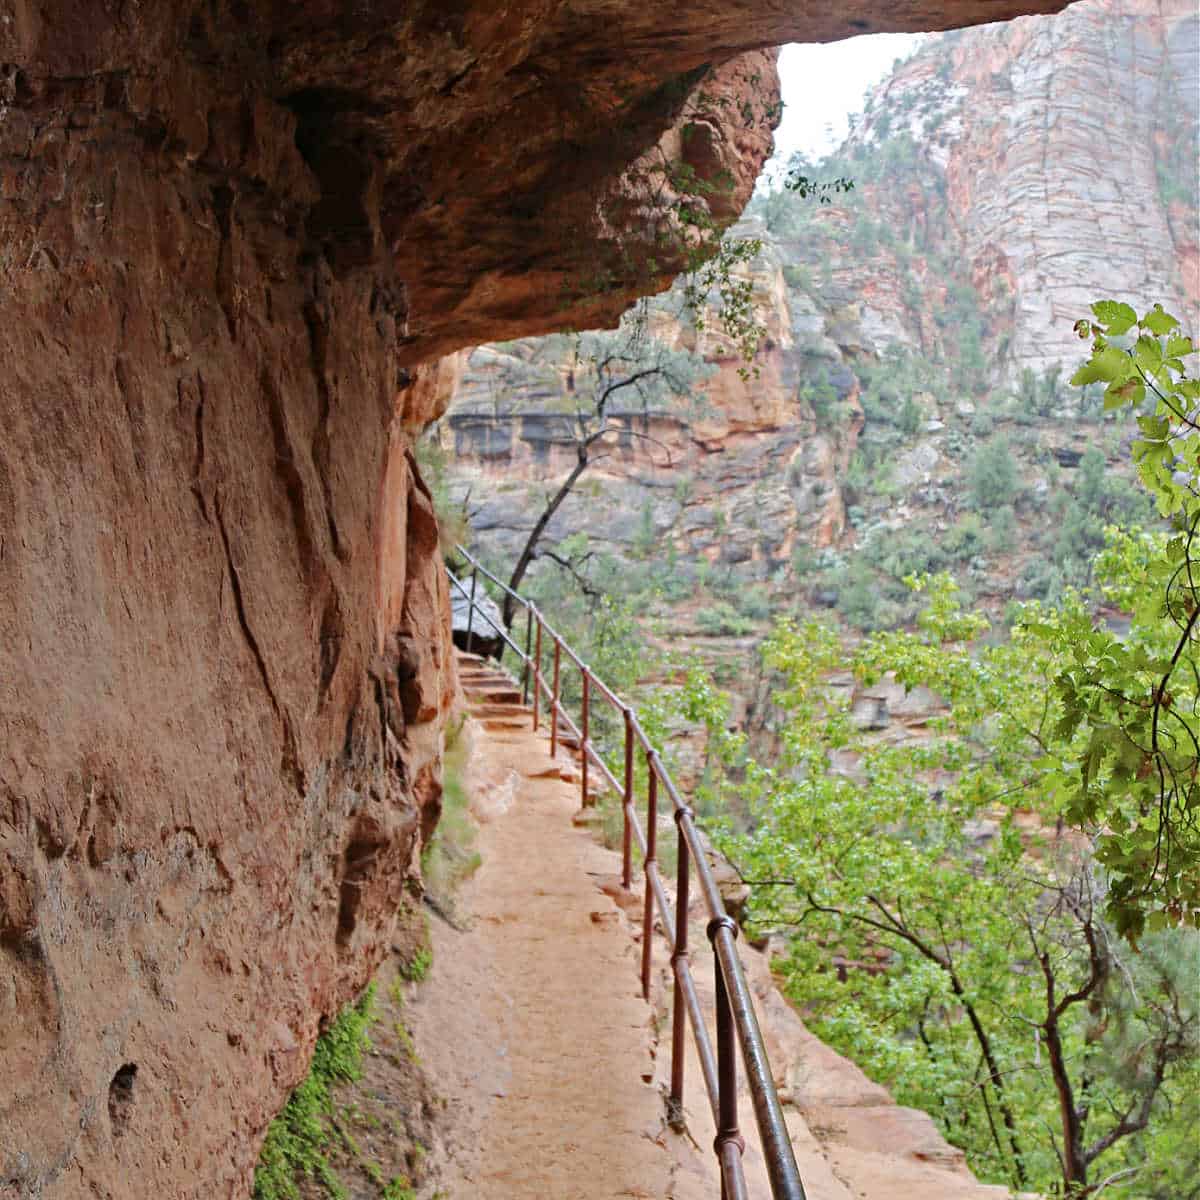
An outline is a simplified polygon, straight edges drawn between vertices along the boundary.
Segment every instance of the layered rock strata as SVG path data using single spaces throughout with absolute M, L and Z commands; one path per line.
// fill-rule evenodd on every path
M 681 558 L 674 568 L 685 573 L 700 559 L 761 579 L 803 546 L 834 546 L 846 531 L 846 508 L 838 482 L 855 448 L 861 418 L 857 380 L 813 303 L 789 294 L 782 256 L 760 220 L 741 220 L 735 236 L 763 241 L 762 251 L 740 272 L 751 286 L 751 302 L 764 339 L 750 372 L 724 332 L 714 307 L 699 328 L 670 318 L 679 306 L 677 294 L 650 311 L 646 327 L 662 344 L 691 351 L 708 370 L 696 379 L 691 398 L 662 406 L 632 404 L 607 410 L 607 422 L 623 431 L 609 438 L 590 472 L 554 515 L 546 531 L 547 545 L 582 529 L 593 546 L 619 555 L 632 553 L 639 542 L 670 543 Z M 434 434 L 452 464 L 449 497 L 496 562 L 513 562 L 541 511 L 537 494 L 540 481 L 562 478 L 575 466 L 574 361 L 570 353 L 548 357 L 534 338 L 486 346 L 456 355 L 451 403 Z M 818 374 L 845 418 L 837 427 L 818 420 L 806 383 Z M 632 375 L 641 365 L 630 363 L 623 374 Z
M 546 533 L 550 542 L 581 529 L 599 547 L 619 557 L 633 557 L 639 538 L 675 548 L 674 572 L 686 580 L 702 558 L 746 581 L 775 580 L 784 596 L 794 594 L 816 552 L 862 544 L 872 514 L 863 513 L 864 481 L 850 486 L 846 468 L 858 444 L 890 462 L 895 495 L 875 516 L 891 528 L 927 526 L 944 535 L 964 503 L 964 465 L 1025 379 L 1052 395 L 1032 421 L 1063 466 L 1075 467 L 1089 435 L 1071 427 L 1082 397 L 1066 384 L 1083 348 L 1072 328 L 1094 299 L 1113 294 L 1147 308 L 1158 301 L 1200 329 L 1200 233 L 1196 168 L 1200 115 L 1200 18 L 1188 0 L 1082 0 L 1059 15 L 1022 18 L 931 38 L 871 91 L 847 141 L 820 170 L 821 177 L 852 176 L 855 191 L 824 206 L 782 194 L 757 199 L 736 232 L 765 242 L 749 269 L 763 342 L 748 379 L 711 311 L 702 335 L 661 317 L 650 322 L 654 335 L 696 350 L 715 370 L 694 385 L 706 403 L 624 416 L 632 432 L 590 471 L 605 500 L 582 493 L 564 503 Z M 560 423 L 572 406 L 569 360 L 553 363 L 532 339 L 459 355 L 452 402 L 439 436 L 453 458 L 451 500 L 464 506 L 480 548 L 498 563 L 513 561 L 540 512 L 540 489 L 573 467 L 573 439 Z M 887 363 L 917 362 L 900 389 L 911 410 L 908 425 L 864 418 L 861 402 L 887 373 Z M 1040 469 L 1030 480 L 1034 500 L 1048 487 Z M 1001 604 L 1011 596 L 1011 578 L 996 586 Z
M 1200 16 L 1191 0 L 1084 0 L 1056 19 L 1029 18 L 949 36 L 900 67 L 873 95 L 868 115 L 845 148 L 850 152 L 908 131 L 922 156 L 921 175 L 941 183 L 944 213 L 906 188 L 898 192 L 882 181 L 877 194 L 881 215 L 911 229 L 916 208 L 940 228 L 928 231 L 960 255 L 988 313 L 990 347 L 1002 374 L 1015 378 L 1023 367 L 1038 371 L 1079 357 L 1072 324 L 1097 296 L 1117 292 L 1143 309 L 1159 301 L 1194 328 L 1200 313 L 1200 265 L 1196 209 L 1196 141 L 1200 115 Z M 933 340 L 916 325 L 923 307 L 901 303 L 893 303 L 892 321 L 915 343 L 930 351 Z M 930 275 L 923 285 L 932 289 L 945 281 Z

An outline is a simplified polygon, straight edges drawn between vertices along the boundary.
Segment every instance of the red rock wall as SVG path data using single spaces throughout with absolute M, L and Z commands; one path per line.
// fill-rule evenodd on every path
M 597 196 L 622 194 L 622 176 L 671 124 L 707 63 L 796 35 L 838 37 L 862 23 L 911 27 L 1010 15 L 1037 4 L 970 2 L 890 10 L 863 2 L 809 21 L 757 0 L 696 3 L 682 19 L 645 3 L 476 3 L 113 3 L 16 0 L 0 9 L 0 853 L 0 1197 L 245 1197 L 264 1127 L 303 1072 L 320 1021 L 360 988 L 385 950 L 422 821 L 437 811 L 439 728 L 452 683 L 434 513 L 407 449 L 431 391 L 399 370 L 466 343 L 613 316 L 643 279 L 613 277 L 602 291 L 566 287 L 620 232 L 597 221 Z M 745 151 L 731 210 L 743 203 L 766 141 Z
M 189 1176 L 244 1193 L 256 1138 L 304 1067 L 319 1018 L 355 990 L 383 951 L 413 851 L 419 815 L 414 795 L 437 802 L 436 726 L 451 683 L 435 517 L 394 419 L 396 321 L 358 277 L 337 281 L 323 262 L 299 263 L 284 222 L 252 193 L 227 201 L 212 182 L 163 163 L 161 176 L 138 169 L 145 145 L 134 132 L 70 145 L 57 165 L 32 160 L 20 204 L 38 244 L 8 277 L 0 326 L 0 513 L 0 874 L 0 1062 L 0 1180 L 24 1194 L 131 1196 L 190 1194 Z M 125 1063 L 136 1066 L 131 1106 L 118 1125 L 109 1113 L 109 1083 Z M 66 213 L 51 204 L 63 173 L 95 184 L 69 187 Z
M 1200 318 L 1200 234 L 1194 205 L 1165 199 L 1165 183 L 1196 185 L 1196 132 L 1200 115 L 1200 15 L 1194 0 L 1082 0 L 1054 19 L 1021 19 L 971 31 L 912 56 L 874 90 L 869 113 L 847 145 L 877 145 L 882 120 L 892 138 L 907 130 L 918 148 L 903 192 L 888 177 L 866 187 L 877 219 L 920 230 L 923 240 L 962 260 L 983 303 L 989 355 L 1014 384 L 1026 367 L 1039 373 L 1078 361 L 1080 343 L 1072 328 L 1094 300 L 1116 293 L 1142 310 L 1159 301 L 1192 329 Z M 919 256 L 902 265 L 884 249 L 863 261 L 845 263 L 846 277 L 890 332 L 930 354 L 953 349 L 953 325 L 941 333 L 932 318 L 947 280 Z M 915 272 L 924 304 L 905 301 L 904 269 Z
M 0 1195 L 245 1195 L 259 1135 L 303 1070 L 320 1018 L 353 994 L 385 950 L 425 806 L 437 810 L 439 721 L 452 686 L 435 518 L 400 428 L 395 359 L 403 313 L 375 266 L 336 272 L 298 236 L 316 191 L 284 110 L 250 109 L 218 149 L 228 168 L 198 161 L 129 114 L 131 83 L 29 84 L 32 95 L 6 112 L 2 136 L 26 152 L 18 169 L 5 163 L 5 279 L 0 322 L 0 747 Z M 110 1083 L 134 1065 L 130 1102 L 110 1111 Z

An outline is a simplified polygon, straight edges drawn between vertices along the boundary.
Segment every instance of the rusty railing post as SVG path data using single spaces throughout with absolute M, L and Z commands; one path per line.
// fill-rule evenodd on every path
M 589 764 L 589 721 L 590 699 L 590 670 L 585 665 L 582 669 L 581 750 L 581 808 L 587 808 L 590 803 L 588 788 Z
M 674 814 L 677 828 L 676 927 L 674 933 L 674 947 L 671 960 L 674 977 L 672 1032 L 671 1087 L 668 1103 L 668 1118 L 673 1128 L 680 1129 L 685 1125 L 683 1100 L 686 1020 L 684 992 L 679 980 L 679 963 L 686 964 L 689 958 L 688 945 L 689 878 L 690 874 L 689 852 L 681 821 L 686 809 L 680 809 Z
M 472 650 L 473 638 L 473 623 L 475 611 L 478 568 L 473 565 L 472 570 L 471 588 L 469 597 L 468 620 L 468 628 L 466 638 L 466 653 L 470 654 Z
M 735 1169 L 730 1148 L 736 1148 L 738 1159 L 743 1154 L 745 1143 L 739 1132 L 738 1121 L 736 1034 L 734 1019 L 716 941 L 722 929 L 730 930 L 731 936 L 736 936 L 736 923 L 727 914 L 709 921 L 707 934 L 713 949 L 715 974 L 719 1112 L 718 1130 L 714 1143 L 714 1150 L 721 1170 L 723 1199 L 728 1193 L 725 1181 L 728 1173 Z
M 625 729 L 625 745 L 624 776 L 622 885 L 625 890 L 631 890 L 632 870 L 632 827 L 631 812 L 633 804 L 634 754 L 633 745 L 633 712 L 626 705 L 623 709 Z
M 522 675 L 522 705 L 528 704 L 531 667 L 530 661 L 532 636 L 532 611 L 527 605 L 526 610 L 527 617 L 525 642 L 524 665 Z
M 555 634 L 554 641 L 553 664 L 553 678 L 550 720 L 551 727 L 550 738 L 550 755 L 554 759 L 557 749 L 557 738 L 560 685 L 560 657 L 561 645 L 560 638 Z
M 641 973 L 643 1000 L 650 1001 L 650 990 L 653 926 L 654 918 L 653 908 L 654 898 L 651 880 L 652 869 L 657 870 L 656 850 L 657 846 L 657 796 L 656 751 L 648 749 L 645 756 L 648 775 L 647 792 L 647 853 L 644 869 L 644 885 L 643 936 Z
M 542 624 L 540 612 L 535 611 L 536 629 L 536 645 L 534 658 L 533 681 L 533 699 L 532 728 L 536 732 L 539 726 L 539 711 L 541 676 L 542 642 Z

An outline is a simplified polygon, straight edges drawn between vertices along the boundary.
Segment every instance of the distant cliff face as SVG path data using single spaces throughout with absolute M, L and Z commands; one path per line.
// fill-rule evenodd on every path
M 1195 323 L 1200 310 L 1200 268 L 1197 261 L 1196 138 L 1200 92 L 1200 15 L 1188 0 L 1085 0 L 1053 18 L 1030 18 L 944 35 L 906 62 L 870 95 L 864 118 L 841 151 L 851 170 L 869 157 L 884 157 L 885 170 L 863 184 L 880 219 L 894 221 L 916 251 L 961 264 L 960 276 L 974 287 L 986 325 L 984 343 L 999 373 L 1014 378 L 1026 366 L 1038 371 L 1079 355 L 1071 324 L 1095 297 L 1117 292 L 1142 306 L 1158 301 Z M 940 341 L 921 325 L 920 314 L 938 312 L 938 276 L 921 277 L 917 305 L 871 287 L 875 256 L 865 255 L 859 284 L 883 322 L 932 352 Z
M 852 177 L 855 190 L 825 206 L 781 192 L 757 198 L 735 232 L 765 243 L 748 270 L 764 338 L 752 378 L 744 378 L 711 312 L 701 334 L 656 312 L 648 328 L 672 344 L 691 346 L 715 371 L 695 388 L 705 402 L 646 417 L 670 460 L 633 439 L 596 467 L 593 485 L 606 499 L 576 497 L 550 526 L 550 539 L 581 529 L 598 545 L 622 557 L 651 531 L 657 545 L 671 547 L 685 575 L 704 563 L 729 568 L 735 581 L 769 584 L 779 604 L 801 593 L 832 604 L 856 547 L 886 559 L 893 534 L 930 543 L 901 556 L 882 590 L 897 604 L 904 569 L 951 567 L 994 602 L 1059 586 L 1039 573 L 1039 560 L 1062 558 L 1048 532 L 1074 502 L 1073 469 L 1088 443 L 1102 448 L 1115 478 L 1120 472 L 1119 431 L 1101 424 L 1097 400 L 1065 385 L 1081 350 L 1072 326 L 1094 299 L 1116 295 L 1147 307 L 1158 301 L 1196 326 L 1200 313 L 1196 163 L 1200 69 L 1200 17 L 1186 0 L 1084 0 L 1055 16 L 1026 18 L 933 37 L 872 91 L 844 146 L 808 174 Z M 569 469 L 570 447 L 545 448 L 546 414 L 569 405 L 565 364 L 550 372 L 535 343 L 517 342 L 464 355 L 462 377 L 440 438 L 455 458 L 452 495 L 467 502 L 480 543 L 509 558 L 537 516 L 539 483 Z M 985 537 L 989 514 L 969 514 L 969 463 L 998 437 L 1012 454 L 1017 485 L 1002 507 L 1017 507 L 1016 533 Z M 1084 515 L 1094 523 L 1070 553 L 1081 555 L 1112 508 Z
M 806 331 L 820 320 L 811 304 L 790 297 L 781 260 L 761 223 L 750 219 L 736 226 L 737 237 L 763 237 L 763 250 L 741 274 L 752 284 L 755 313 L 766 334 L 751 374 L 714 318 L 698 332 L 690 322 L 671 319 L 679 299 L 651 309 L 648 334 L 707 363 L 687 401 L 643 408 L 634 403 L 610 412 L 610 422 L 619 427 L 576 494 L 570 496 L 548 527 L 549 542 L 580 530 L 617 553 L 629 552 L 639 540 L 668 538 L 685 558 L 738 568 L 761 580 L 801 544 L 832 545 L 843 535 L 846 511 L 835 481 L 854 450 L 854 421 L 820 430 L 803 382 L 816 368 L 830 364 L 840 400 L 853 410 L 859 385 L 832 342 L 812 339 Z M 435 435 L 453 462 L 454 495 L 470 511 L 470 525 L 506 559 L 516 554 L 540 510 L 526 487 L 569 472 L 577 456 L 572 432 L 573 364 L 567 344 L 557 360 L 532 339 L 478 348 L 459 357 L 458 380 L 449 411 Z M 605 492 L 608 502 L 596 504 L 595 489 Z

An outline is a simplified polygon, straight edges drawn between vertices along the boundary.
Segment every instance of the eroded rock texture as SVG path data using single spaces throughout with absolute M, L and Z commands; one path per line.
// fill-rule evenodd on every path
M 347 4 L 6 1 L 0 5 L 0 1017 L 0 1197 L 244 1197 L 264 1127 L 303 1072 L 319 1022 L 356 991 L 382 955 L 422 822 L 438 806 L 438 735 L 451 687 L 434 514 L 408 452 L 408 433 L 435 412 L 445 387 L 408 369 L 462 344 L 613 318 L 633 291 L 657 285 L 674 264 L 660 253 L 653 273 L 633 269 L 656 228 L 646 157 L 682 118 L 697 126 L 694 169 L 731 172 L 722 220 L 740 208 L 769 141 L 767 124 L 735 121 L 720 100 L 750 85 L 773 99 L 770 59 L 738 56 L 784 40 L 1002 19 L 1046 3 L 932 0 L 897 7 L 861 0 L 817 12 L 760 0 L 701 0 L 680 10 L 628 0 Z
M 918 219 L 949 252 L 969 266 L 972 282 L 988 309 L 989 356 L 1009 378 L 1079 358 L 1073 323 L 1095 299 L 1115 293 L 1143 309 L 1158 301 L 1193 329 L 1200 314 L 1200 257 L 1195 205 L 1197 125 L 1200 120 L 1200 14 L 1192 0 L 1086 0 L 1055 20 L 1023 19 L 947 38 L 938 55 L 916 55 L 872 95 L 873 106 L 845 149 L 875 148 L 887 134 L 909 133 L 919 154 L 919 176 L 934 186 L 911 184 L 899 193 L 882 179 L 876 201 L 884 218 L 911 226 Z M 898 341 L 929 352 L 955 333 L 939 333 L 931 318 L 935 304 L 907 305 L 901 268 L 887 252 L 866 258 L 871 278 L 855 280 L 876 326 L 876 341 Z M 919 282 L 927 295 L 935 295 L 940 281 L 932 269 Z
M 595 550 L 631 557 L 668 544 L 679 557 L 670 570 L 691 578 L 700 559 L 760 581 L 802 547 L 822 548 L 836 544 L 846 530 L 846 509 L 840 485 L 862 423 L 858 381 L 810 300 L 789 294 L 783 257 L 761 219 L 747 218 L 736 224 L 735 236 L 763 240 L 762 251 L 738 271 L 752 286 L 752 305 L 763 336 L 751 373 L 723 329 L 715 303 L 706 311 L 701 330 L 675 316 L 683 306 L 679 289 L 649 309 L 647 326 L 663 344 L 691 351 L 708 371 L 695 379 L 693 398 L 653 404 L 616 394 L 606 419 L 626 432 L 611 438 L 581 484 L 566 498 L 546 528 L 548 546 L 582 529 Z M 577 365 L 570 341 L 522 339 L 498 345 L 484 345 L 443 360 L 453 383 L 452 400 L 435 433 L 452 464 L 447 494 L 495 563 L 513 564 L 542 512 L 549 481 L 563 480 L 576 463 L 574 409 Z M 820 379 L 843 418 L 839 424 L 819 420 L 812 398 L 812 379 Z

